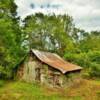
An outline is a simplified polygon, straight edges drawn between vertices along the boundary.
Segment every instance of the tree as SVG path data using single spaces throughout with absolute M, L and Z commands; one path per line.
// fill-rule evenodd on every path
M 16 64 L 19 60 L 19 58 L 24 54 L 20 51 L 22 51 L 21 42 L 21 30 L 20 30 L 18 18 L 16 16 L 16 10 L 17 6 L 15 4 L 13 0 L 0 0 L 0 56 L 1 54 L 0 61 L 0 75 L 4 74 L 3 75 L 3 77 L 11 77 L 11 73 L 12 69 Z
M 61 53 L 62 51 L 62 55 L 65 51 L 65 50 L 69 49 L 69 47 L 73 46 L 73 43 L 70 36 L 70 32 L 73 30 L 73 26 L 72 17 L 71 17 L 67 15 L 58 15 L 56 16 L 55 14 L 49 15 L 45 15 L 41 13 L 36 13 L 35 15 L 27 16 L 23 22 L 25 23 L 24 28 L 23 28 L 26 35 L 28 35 L 29 39 L 28 37 L 29 40 L 28 40 L 30 44 L 30 47 L 33 48 L 40 49 L 48 51 L 54 51 L 59 53 L 60 55 Z

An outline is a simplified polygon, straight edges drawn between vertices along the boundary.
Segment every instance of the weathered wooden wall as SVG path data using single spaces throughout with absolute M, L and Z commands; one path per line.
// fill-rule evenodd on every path
M 43 83 L 47 85 L 54 86 L 61 86 L 59 87 L 65 86 L 69 86 L 72 82 L 74 79 L 71 78 L 73 77 L 68 77 L 68 76 L 66 73 L 65 75 L 63 74 L 59 71 L 50 66 L 45 64 L 37 59 L 36 57 L 32 56 L 31 56 L 23 63 L 24 64 L 20 66 L 18 72 L 18 76 L 19 78 L 28 82 L 32 82 L 37 81 L 41 83 Z

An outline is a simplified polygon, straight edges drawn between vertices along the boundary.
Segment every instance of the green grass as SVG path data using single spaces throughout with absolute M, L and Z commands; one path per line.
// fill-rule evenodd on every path
M 43 85 L 35 84 L 37 83 L 31 84 L 33 83 L 27 83 L 19 81 L 11 82 L 6 82 L 6 84 L 1 87 L 0 88 L 0 100 L 99 100 L 100 96 L 100 81 L 86 80 L 81 80 L 83 81 L 79 83 L 75 82 L 73 86 L 72 86 L 67 89 L 55 88 L 51 88 Z
M 0 100 L 64 100 L 64 97 L 60 96 L 58 92 L 54 92 L 56 91 L 45 87 L 43 88 L 44 87 L 37 84 L 31 84 L 23 82 L 12 82 L 7 84 L 6 82 L 6 85 L 0 89 L 0 98 L 1 98 Z
M 5 81 L 4 80 L 0 80 L 0 87 L 2 87 L 5 83 Z

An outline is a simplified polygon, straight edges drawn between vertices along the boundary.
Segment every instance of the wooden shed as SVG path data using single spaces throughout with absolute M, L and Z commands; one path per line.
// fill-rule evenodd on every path
M 17 77 L 22 80 L 29 82 L 33 82 L 35 81 L 49 85 L 54 86 L 63 86 L 67 84 L 68 80 L 66 77 L 69 73 L 74 73 L 75 75 L 76 71 L 78 73 L 80 72 L 82 68 L 81 67 L 74 64 L 68 62 L 62 59 L 61 57 L 54 53 L 40 51 L 38 50 L 32 49 L 28 55 L 19 65 L 17 71 Z

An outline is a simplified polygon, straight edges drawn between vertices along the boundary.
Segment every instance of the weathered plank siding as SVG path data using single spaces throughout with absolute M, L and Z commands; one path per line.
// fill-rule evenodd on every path
M 64 74 L 58 70 L 52 67 L 47 64 L 46 64 L 41 61 L 32 53 L 31 53 L 24 62 L 25 63 L 22 63 L 19 67 L 17 74 L 18 78 L 25 81 L 30 82 L 36 82 L 36 81 L 41 83 L 44 84 L 52 86 L 58 86 L 62 87 L 63 86 L 67 86 L 71 85 L 73 80 L 77 79 L 77 77 L 74 79 L 73 79 L 70 77 L 67 76 L 70 75 L 71 72 L 69 73 Z M 78 71 L 77 71 L 78 74 L 80 72 Z M 76 75 L 76 71 L 75 73 Z

